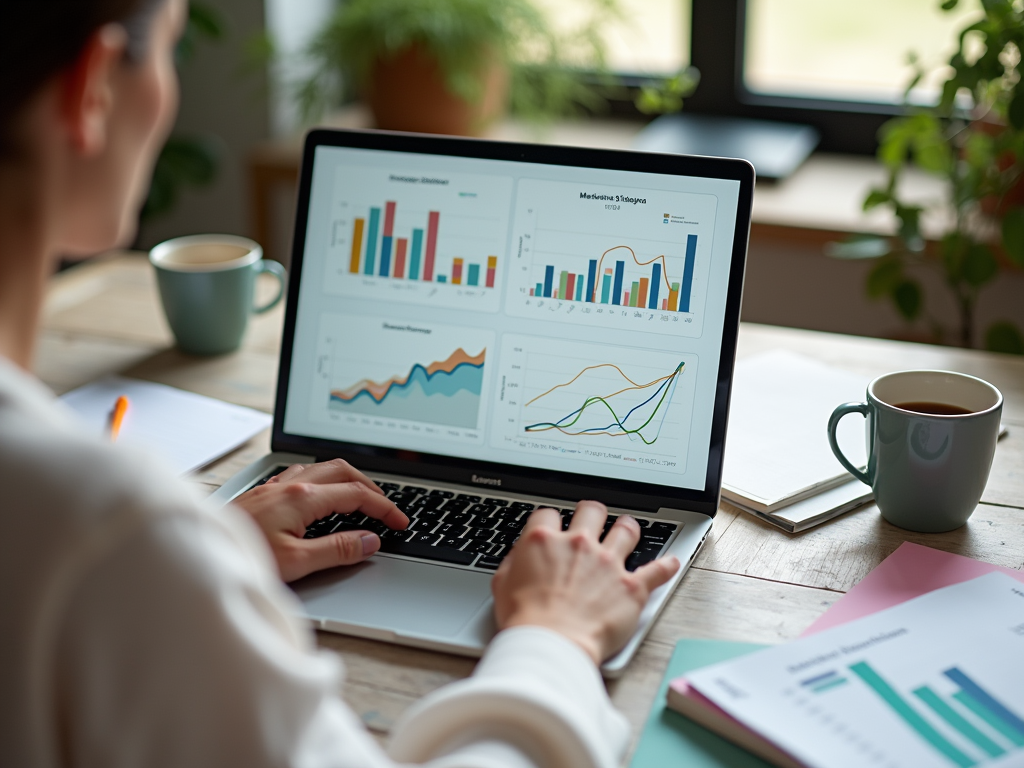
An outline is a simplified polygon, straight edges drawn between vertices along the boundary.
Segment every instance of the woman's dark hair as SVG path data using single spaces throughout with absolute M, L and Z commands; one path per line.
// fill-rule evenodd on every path
M 90 37 L 105 24 L 116 22 L 122 24 L 128 33 L 129 41 L 126 55 L 129 60 L 143 58 L 145 50 L 153 12 L 166 0 L 0 0 L 0 29 L 6 30 L 5 39 L 0 48 L 0 156 L 13 150 L 11 132 L 19 113 L 32 97 L 49 79 L 74 62 Z

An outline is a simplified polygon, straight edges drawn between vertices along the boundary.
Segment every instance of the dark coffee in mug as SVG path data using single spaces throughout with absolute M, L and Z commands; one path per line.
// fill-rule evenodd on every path
M 948 416 L 965 415 L 972 413 L 972 411 L 963 407 L 940 402 L 922 401 L 914 401 L 916 402 L 894 403 L 893 406 L 900 409 L 928 415 L 944 415 Z

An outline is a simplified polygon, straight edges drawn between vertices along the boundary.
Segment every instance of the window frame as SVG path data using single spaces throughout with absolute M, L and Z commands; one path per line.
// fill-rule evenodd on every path
M 690 65 L 700 71 L 701 81 L 694 94 L 685 100 L 684 113 L 758 119 L 811 125 L 820 132 L 819 151 L 874 155 L 878 147 L 877 135 L 880 128 L 889 118 L 906 112 L 904 105 L 760 94 L 748 90 L 743 83 L 747 0 L 691 0 L 691 16 Z M 620 116 L 637 118 L 642 116 L 632 103 L 624 100 L 611 103 L 611 113 Z M 644 78 L 622 74 L 620 81 L 634 98 Z

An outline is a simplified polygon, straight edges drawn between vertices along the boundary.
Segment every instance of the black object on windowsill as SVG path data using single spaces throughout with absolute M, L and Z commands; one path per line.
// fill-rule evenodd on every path
M 740 118 L 685 114 L 662 115 L 650 123 L 634 140 L 633 148 L 645 151 L 738 158 L 746 159 L 754 165 L 758 179 L 781 180 L 793 173 L 806 159 L 817 145 L 820 137 L 818 131 L 811 126 Z

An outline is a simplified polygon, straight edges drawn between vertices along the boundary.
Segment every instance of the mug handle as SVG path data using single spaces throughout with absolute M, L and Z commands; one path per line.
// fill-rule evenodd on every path
M 274 308 L 282 299 L 285 292 L 287 281 L 287 273 L 284 267 L 280 263 L 270 260 L 261 260 L 255 264 L 257 275 L 263 273 L 270 273 L 278 280 L 279 286 L 276 296 L 269 302 L 262 306 L 253 308 L 254 314 L 262 314 Z
M 856 478 L 866 485 L 871 485 L 871 481 L 867 474 L 852 465 L 842 452 L 837 442 L 837 430 L 840 420 L 845 416 L 851 413 L 859 413 L 866 417 L 869 413 L 869 404 L 852 402 L 840 405 L 835 409 L 830 417 L 828 425 L 828 438 L 831 449 L 842 466 Z

